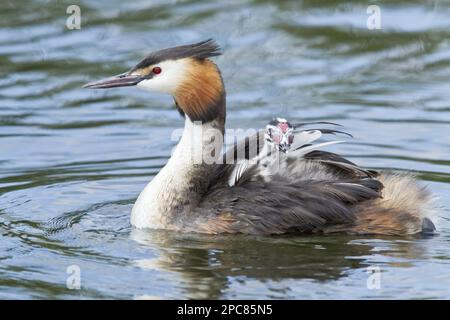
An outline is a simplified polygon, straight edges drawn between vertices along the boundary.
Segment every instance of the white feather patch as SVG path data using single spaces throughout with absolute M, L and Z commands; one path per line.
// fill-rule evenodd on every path
M 228 185 L 231 187 L 235 185 L 246 171 L 249 167 L 249 162 L 248 160 L 244 160 L 234 166 L 233 170 L 230 175 L 228 181 Z
M 318 139 L 322 136 L 322 133 L 318 130 L 308 130 L 306 131 L 302 131 L 295 134 L 293 144 L 292 144 L 290 149 L 294 150 L 306 144 L 309 144 Z

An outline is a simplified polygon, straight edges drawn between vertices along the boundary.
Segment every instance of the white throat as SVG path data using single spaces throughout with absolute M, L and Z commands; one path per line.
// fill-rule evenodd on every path
M 195 209 L 202 196 L 201 190 L 207 188 L 211 174 L 217 160 L 222 154 L 223 139 L 221 125 L 216 120 L 203 124 L 199 122 L 193 122 L 186 116 L 185 125 L 182 137 L 168 162 L 145 188 L 139 196 L 133 208 L 131 216 L 131 224 L 138 228 L 166 229 L 171 228 L 176 230 L 177 223 L 182 223 L 184 218 L 188 218 L 189 212 Z

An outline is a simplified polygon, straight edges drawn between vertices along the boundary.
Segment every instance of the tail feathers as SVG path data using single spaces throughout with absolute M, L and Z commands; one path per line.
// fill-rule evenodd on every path
M 412 176 L 403 174 L 381 174 L 379 180 L 384 186 L 382 193 L 382 198 L 373 201 L 372 205 L 358 208 L 356 225 L 352 232 L 358 234 L 374 234 L 397 235 L 420 234 L 434 234 L 436 229 L 430 218 L 433 214 L 433 200 L 429 191 L 418 183 Z

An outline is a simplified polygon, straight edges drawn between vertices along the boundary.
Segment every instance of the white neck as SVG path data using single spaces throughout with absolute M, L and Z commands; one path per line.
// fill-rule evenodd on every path
M 209 185 L 211 175 L 217 160 L 222 153 L 223 141 L 223 123 L 217 120 L 205 123 L 192 122 L 186 115 L 185 125 L 182 137 L 168 162 L 140 194 L 133 208 L 131 218 L 131 224 L 138 228 L 176 229 L 184 220 L 189 218 L 189 213 L 194 210 Z

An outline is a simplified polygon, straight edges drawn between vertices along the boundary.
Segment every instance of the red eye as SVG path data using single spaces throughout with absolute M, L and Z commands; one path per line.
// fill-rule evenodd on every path
M 163 70 L 159 67 L 154 67 L 152 70 L 153 73 L 156 74 L 160 74 L 162 71 Z

